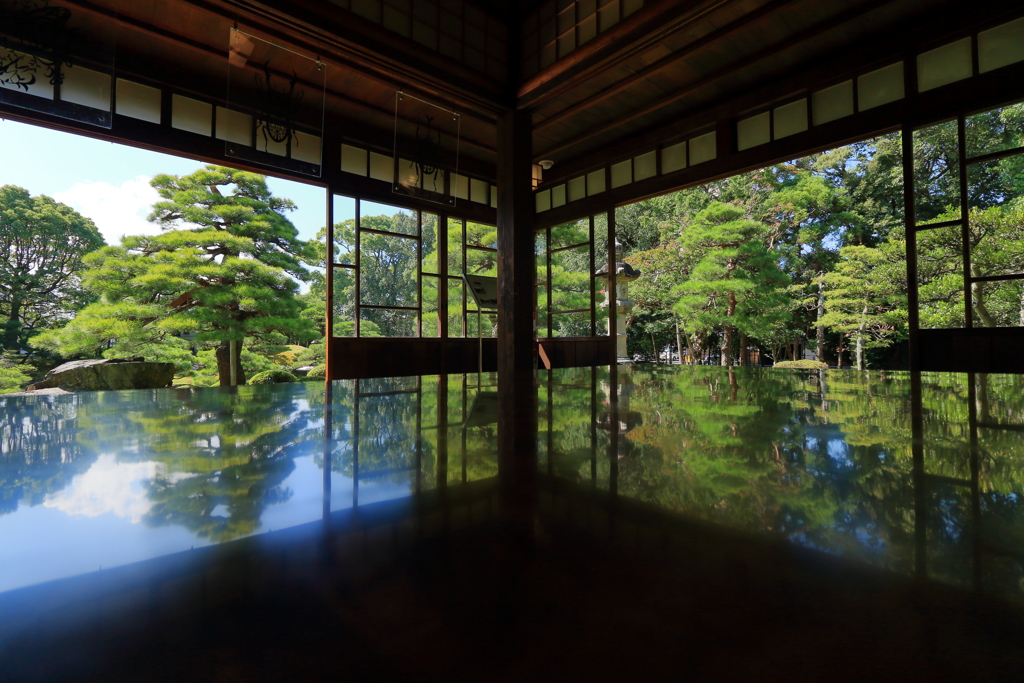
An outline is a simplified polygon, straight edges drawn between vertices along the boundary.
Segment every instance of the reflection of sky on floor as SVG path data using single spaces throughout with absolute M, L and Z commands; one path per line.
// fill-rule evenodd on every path
M 297 384 L 246 388 L 236 394 L 215 389 L 200 391 L 99 392 L 47 398 L 6 398 L 0 404 L 7 431 L 0 432 L 0 498 L 9 504 L 0 510 L 0 591 L 118 566 L 259 533 L 283 529 L 323 518 L 324 505 L 322 385 Z M 357 496 L 350 476 L 333 471 L 331 511 L 409 496 L 414 472 L 360 481 Z M 415 439 L 398 429 L 388 451 L 401 459 L 413 452 Z M 351 454 L 339 448 L 335 468 L 350 467 Z M 339 389 L 339 401 L 350 400 L 349 389 Z
M 55 505 L 21 506 L 16 513 L 0 517 L 0 591 L 135 562 L 210 544 L 209 540 L 196 537 L 190 530 L 176 526 L 150 527 L 130 517 L 139 510 L 138 503 L 121 504 L 113 501 L 105 510 L 102 505 L 82 504 L 77 507 L 61 509 Z M 73 494 L 60 500 L 72 502 L 76 500 Z M 138 464 L 129 464 L 129 468 L 141 469 Z M 125 476 L 118 472 L 114 476 L 119 479 Z M 136 479 L 131 484 L 139 486 L 140 480 Z

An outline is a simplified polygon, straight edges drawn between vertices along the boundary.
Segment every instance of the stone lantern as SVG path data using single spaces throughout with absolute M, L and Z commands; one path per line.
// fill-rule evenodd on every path
M 627 322 L 634 304 L 628 297 L 628 283 L 640 277 L 641 273 L 622 259 L 622 245 L 617 239 L 614 244 L 615 254 L 615 312 L 617 324 L 616 354 L 618 358 L 627 358 Z M 611 304 L 612 296 L 608 273 L 608 265 L 604 264 L 596 273 L 597 278 L 605 282 L 605 301 L 601 303 L 602 308 L 608 308 Z M 609 315 L 609 329 L 611 320 Z

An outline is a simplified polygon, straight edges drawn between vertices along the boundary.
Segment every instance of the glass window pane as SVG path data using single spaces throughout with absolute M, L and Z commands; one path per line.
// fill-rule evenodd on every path
M 333 337 L 350 337 L 355 336 L 355 307 L 354 303 L 355 285 L 355 271 L 348 268 L 335 267 L 333 275 Z
M 406 337 L 415 337 L 417 332 L 417 315 L 416 311 L 369 309 L 364 308 L 360 310 L 361 324 L 361 336 Z
M 1024 279 L 983 282 L 973 282 L 971 288 L 971 306 L 972 322 L 975 327 L 1024 327 Z
M 551 253 L 551 285 L 552 297 L 551 306 L 554 316 L 552 322 L 552 336 L 590 336 L 590 313 L 592 280 L 590 250 L 588 246 Z M 584 313 L 557 313 L 564 311 L 573 311 L 583 309 Z
M 466 274 L 484 275 L 493 277 L 497 277 L 497 253 L 489 250 L 475 249 L 469 246 L 466 253 Z
M 972 210 L 969 216 L 970 230 L 971 276 L 976 277 L 1024 274 L 1024 209 L 1009 207 L 997 207 L 984 210 Z
M 548 248 L 553 249 L 588 242 L 590 241 L 589 219 L 585 218 L 584 219 L 551 228 L 551 242 Z
M 548 325 L 548 295 L 547 288 L 543 285 L 536 286 L 536 312 L 536 327 L 535 336 L 539 338 L 551 337 Z
M 496 226 L 467 222 L 466 227 L 466 244 L 470 245 L 493 248 L 497 248 L 497 230 Z
M 363 232 L 360 238 L 360 303 L 366 305 L 391 306 L 405 306 L 412 307 L 417 305 L 417 242 L 411 239 Z
M 465 320 L 464 282 L 460 279 L 448 278 L 448 337 L 461 337 L 465 335 L 464 318 Z
M 369 201 L 360 200 L 360 227 L 366 229 L 382 230 L 390 232 L 416 236 L 418 232 L 416 212 L 412 210 Z
M 962 243 L 960 225 L 921 231 L 917 235 L 918 284 L 920 329 L 961 328 L 965 326 L 964 313 Z
M 559 337 L 579 337 L 590 336 L 590 315 L 588 311 L 583 313 L 575 313 L 553 314 L 552 319 L 552 336 Z
M 421 268 L 423 273 L 438 273 L 437 253 L 438 247 L 438 217 L 433 214 L 423 213 L 421 226 L 422 246 L 421 256 L 422 260 L 422 264 Z
M 438 289 L 439 277 L 424 275 L 421 281 L 422 323 L 421 337 L 440 337 L 440 323 L 438 313 Z
M 966 141 L 967 157 L 973 157 L 1015 148 L 1024 147 L 1024 102 L 1020 102 L 966 117 Z
M 484 311 L 479 318 L 479 323 L 482 330 L 482 336 L 478 331 L 478 315 L 474 312 L 469 313 L 466 320 L 467 333 L 466 337 L 476 337 L 480 336 L 487 337 L 495 337 L 497 328 L 497 315 L 492 312 Z
M 335 195 L 333 201 L 334 239 L 335 243 L 334 252 L 335 263 L 355 265 L 355 210 L 356 202 L 354 198 Z
M 1024 176 L 1018 175 L 1024 171 L 1024 155 L 967 165 L 968 204 L 971 209 L 986 209 L 1004 204 L 1024 194 Z
M 463 250 L 464 222 L 459 219 L 449 219 L 447 240 L 448 250 L 448 260 L 447 275 L 463 275 L 463 270 L 462 252 Z
M 961 218 L 960 207 L 957 121 L 949 121 L 913 131 L 915 216 L 918 225 Z

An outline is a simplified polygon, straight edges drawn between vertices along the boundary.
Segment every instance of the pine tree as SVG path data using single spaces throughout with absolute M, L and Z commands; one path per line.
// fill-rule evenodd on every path
M 195 345 L 215 348 L 220 385 L 231 384 L 229 343 L 248 340 L 264 344 L 316 337 L 316 327 L 299 315 L 298 285 L 290 276 L 304 280 L 309 276 L 301 261 L 309 257 L 308 248 L 284 213 L 295 206 L 290 200 L 273 197 L 261 175 L 212 165 L 186 176 L 159 175 L 151 182 L 164 200 L 155 205 L 149 219 L 165 229 L 159 236 L 125 237 L 122 247 L 106 247 L 86 258 L 85 287 L 101 298 L 83 310 L 65 328 L 39 336 L 38 345 L 69 355 L 94 354 L 101 349 L 105 357 L 141 356 L 153 360 L 172 360 L 187 372 L 191 344 L 181 337 L 194 334 Z M 237 383 L 245 383 L 240 352 L 235 370 Z

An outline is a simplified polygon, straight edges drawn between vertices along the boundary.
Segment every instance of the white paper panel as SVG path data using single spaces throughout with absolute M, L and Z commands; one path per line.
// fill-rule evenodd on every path
M 489 202 L 488 191 L 488 184 L 484 181 L 475 179 L 471 179 L 470 188 L 470 199 L 475 202 L 486 204 Z
M 611 187 L 616 188 L 628 184 L 632 182 L 632 160 L 630 159 L 611 165 Z
M 572 202 L 586 197 L 586 176 L 581 176 L 568 181 L 568 201 Z
M 605 169 L 599 169 L 599 170 L 591 172 L 587 174 L 587 191 L 589 197 L 599 193 L 604 192 L 606 188 Z
M 497 208 L 497 188 L 495 185 L 491 185 L 490 204 L 492 208 Z
M 318 165 L 321 163 L 321 149 L 322 143 L 320 137 L 302 132 L 296 131 L 295 138 L 292 142 L 291 157 L 295 159 Z
M 422 187 L 421 178 L 414 162 L 407 159 L 401 158 L 399 159 L 397 184 L 406 185 L 412 187 Z
M 109 75 L 79 66 L 75 66 L 64 70 L 65 79 L 61 87 L 61 100 L 110 112 L 111 102 L 111 79 Z
M 345 144 L 342 144 L 341 155 L 341 170 L 345 172 L 352 173 L 361 176 L 367 176 L 367 151 L 363 149 Z
M 662 149 L 662 173 L 669 173 L 686 168 L 686 143 L 682 142 Z
M 623 0 L 623 5 L 622 16 L 625 17 L 630 15 L 639 10 L 644 5 L 644 0 Z
M 123 79 L 117 79 L 116 98 L 116 113 L 133 118 L 159 124 L 161 120 L 161 90 Z
M 216 114 L 216 138 L 248 146 L 252 146 L 253 122 L 252 117 L 247 114 L 218 106 Z
M 770 112 L 763 113 L 737 122 L 737 146 L 740 151 L 769 142 L 771 140 L 770 121 Z
M 545 190 L 536 193 L 535 197 L 536 205 L 536 211 L 541 212 L 549 210 L 551 207 L 551 195 L 550 190 Z
M 853 89 L 853 80 L 848 80 L 826 89 L 813 93 L 812 98 L 812 115 L 814 125 L 819 125 L 854 114 Z
M 1024 60 L 1024 17 L 978 34 L 979 69 L 982 73 Z
M 564 206 L 566 202 L 566 187 L 564 183 L 551 188 L 551 204 L 552 208 Z
M 394 181 L 394 174 L 393 157 L 374 152 L 370 152 L 370 160 L 369 177 L 391 183 Z
M 267 133 L 265 133 L 263 124 L 257 122 L 255 133 L 255 146 L 257 150 L 284 157 L 286 157 L 288 152 L 288 148 L 285 141 L 277 142 Z
M 858 77 L 857 82 L 859 111 L 864 111 L 874 107 L 901 99 L 905 96 L 904 88 L 903 63 L 899 62 Z
M 212 116 L 213 108 L 211 104 L 174 94 L 172 101 L 172 127 L 189 132 L 210 136 L 212 132 Z
M 12 83 L 5 83 L 0 78 L 0 89 L 8 89 L 51 100 L 54 98 L 53 86 L 49 83 L 49 79 L 45 77 L 41 68 L 36 75 L 36 82 L 29 86 L 27 92 L 22 88 Z M 0 62 L 6 62 L 20 55 L 25 55 L 25 53 L 0 47 Z
M 918 91 L 922 92 L 951 83 L 971 77 L 972 73 L 971 38 L 968 37 L 921 54 L 917 57 L 918 73 Z
M 689 140 L 689 162 L 691 166 L 715 159 L 717 155 L 717 137 L 715 131 L 693 139 Z
M 640 155 L 634 158 L 634 180 L 639 181 L 657 175 L 657 151 L 653 151 Z
M 807 111 L 807 99 L 802 99 L 795 102 L 776 108 L 773 115 L 774 139 L 779 139 L 808 130 Z
M 458 174 L 451 174 L 451 194 L 460 199 L 469 199 L 469 178 Z

